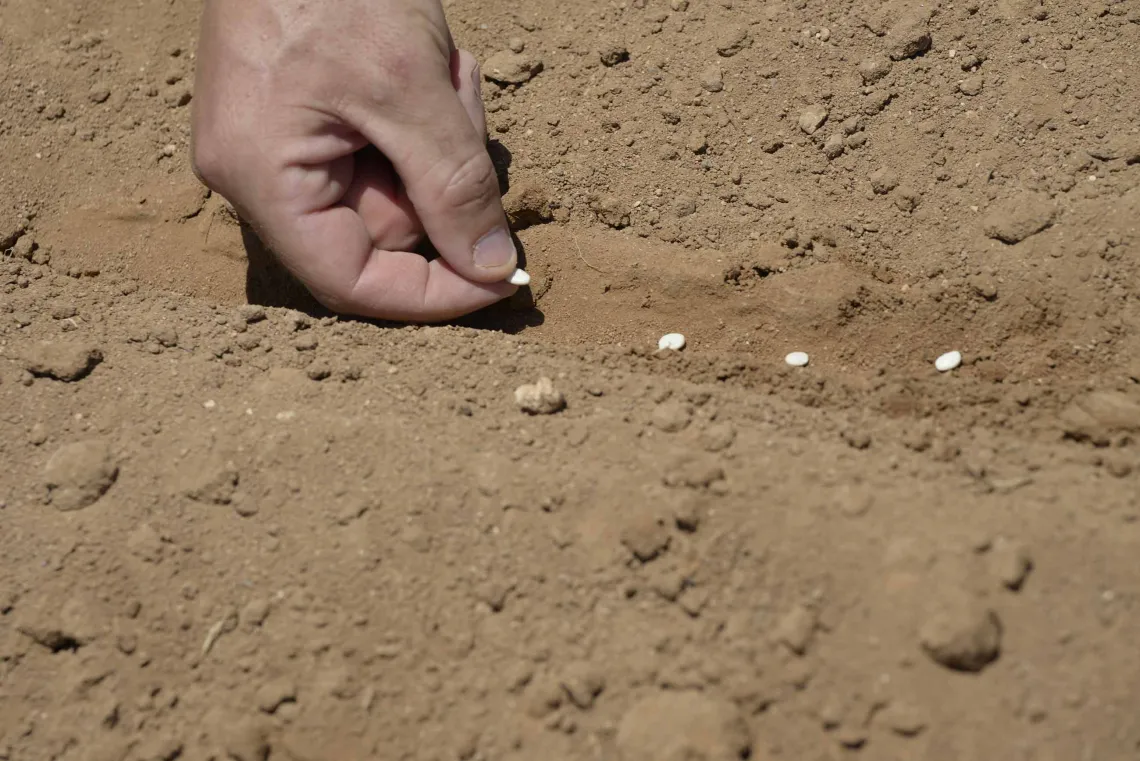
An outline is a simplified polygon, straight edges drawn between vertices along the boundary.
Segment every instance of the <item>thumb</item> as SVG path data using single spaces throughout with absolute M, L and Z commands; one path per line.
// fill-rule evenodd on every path
M 460 100 L 477 132 L 485 139 L 487 132 L 486 115 L 481 96 L 481 71 L 477 60 L 473 54 L 460 48 L 452 57 L 453 83 Z
M 377 107 L 359 125 L 361 132 L 389 158 L 399 176 L 431 242 L 456 273 L 472 281 L 489 283 L 508 279 L 517 265 L 517 256 L 500 199 L 497 175 L 486 148 L 485 136 L 473 121 L 453 83 L 446 60 L 437 75 L 420 80 L 396 113 Z M 472 66 L 470 77 L 478 69 Z

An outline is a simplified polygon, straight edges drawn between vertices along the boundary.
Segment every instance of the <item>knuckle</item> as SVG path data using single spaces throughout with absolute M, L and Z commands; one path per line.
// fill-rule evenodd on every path
M 489 156 L 484 152 L 479 152 L 468 157 L 451 168 L 441 193 L 441 199 L 448 208 L 459 210 L 479 210 L 492 204 L 498 199 L 498 184 L 496 172 Z

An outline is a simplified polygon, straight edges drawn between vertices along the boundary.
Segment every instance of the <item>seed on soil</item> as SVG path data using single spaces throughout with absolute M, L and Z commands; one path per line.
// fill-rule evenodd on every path
M 935 367 L 940 372 L 949 372 L 959 367 L 962 362 L 962 354 L 958 351 L 951 351 L 939 356 L 935 361 Z
M 667 350 L 676 351 L 682 350 L 686 345 L 686 339 L 684 335 L 677 333 L 669 333 L 660 338 L 658 344 L 658 348 L 663 351 Z
M 793 367 L 803 367 L 809 365 L 810 358 L 808 354 L 801 351 L 796 351 L 788 354 L 785 358 L 785 363 Z

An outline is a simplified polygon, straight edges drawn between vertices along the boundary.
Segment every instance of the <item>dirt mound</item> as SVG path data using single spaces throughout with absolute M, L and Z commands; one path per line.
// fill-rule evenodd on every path
M 674 0 L 566 4 L 457 0 L 447 8 L 458 42 L 497 63 L 484 87 L 495 156 L 534 283 L 518 298 L 447 328 L 383 326 L 324 315 L 276 268 L 223 201 L 202 189 L 186 166 L 197 5 L 0 1 L 0 477 L 0 759 L 477 759 L 1130 757 L 1140 745 L 1136 594 L 1140 389 L 1136 296 L 1140 86 L 1127 71 L 1140 20 L 1128 3 L 804 3 Z M 962 367 L 939 374 L 933 359 L 957 349 Z M 657 351 L 658 337 L 684 333 L 685 351 Z M 789 351 L 808 352 L 808 367 L 786 366 Z

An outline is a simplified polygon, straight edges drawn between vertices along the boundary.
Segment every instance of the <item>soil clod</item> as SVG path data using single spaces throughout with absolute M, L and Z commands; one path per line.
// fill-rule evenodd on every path
M 542 61 L 527 54 L 514 53 L 508 50 L 494 54 L 483 63 L 482 68 L 483 76 L 488 80 L 503 85 L 520 85 L 529 81 L 542 71 L 543 65 Z
M 1007 244 L 1015 244 L 1050 227 L 1057 217 L 1057 206 L 1046 196 L 1040 193 L 1028 192 L 1017 195 L 995 204 L 984 219 L 983 226 L 986 235 Z
M 708 761 L 737 761 L 748 756 L 752 746 L 751 736 L 746 722 L 731 703 L 693 691 L 661 691 L 644 698 L 632 706 L 626 713 L 618 726 L 616 744 L 622 761 L 689 761 L 693 759 Z
M 549 378 L 543 377 L 533 384 L 525 384 L 515 389 L 514 396 L 516 405 L 524 412 L 533 415 L 550 415 L 562 411 L 566 406 L 566 400 L 563 394 L 554 387 L 553 383 Z
M 44 471 L 44 478 L 48 501 L 59 510 L 66 512 L 84 509 L 96 503 L 111 487 L 117 479 L 119 470 L 110 448 L 106 442 L 98 439 L 92 439 L 64 445 L 57 450 L 48 461 Z
M 66 382 L 75 382 L 84 378 L 104 359 L 100 349 L 90 344 L 60 341 L 40 343 L 26 351 L 24 368 L 33 375 L 39 377 L 45 377 Z
M 951 595 L 928 619 L 921 629 L 920 636 L 922 647 L 930 658 L 949 669 L 970 672 L 979 672 L 999 657 L 1001 651 L 1002 625 L 997 613 L 978 601 L 967 598 L 963 595 Z

